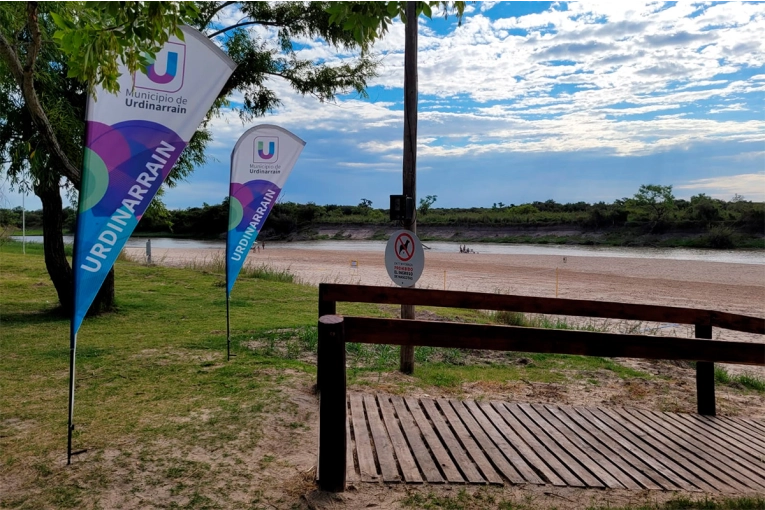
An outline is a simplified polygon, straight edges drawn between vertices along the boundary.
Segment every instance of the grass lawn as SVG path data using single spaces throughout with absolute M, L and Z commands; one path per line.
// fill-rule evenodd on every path
M 69 320 L 57 312 L 56 294 L 45 271 L 41 245 L 28 245 L 24 256 L 19 243 L 0 244 L 0 508 L 306 508 L 301 496 L 315 488 L 312 471 L 295 473 L 295 459 L 315 459 L 316 430 L 315 399 L 309 392 L 315 376 L 317 288 L 270 279 L 265 272 L 246 274 L 238 280 L 231 302 L 232 361 L 226 362 L 224 274 L 217 269 L 150 267 L 121 260 L 116 265 L 117 312 L 85 320 L 78 336 L 74 451 L 84 450 L 66 467 L 66 442 L 69 347 Z M 580 379 L 583 372 L 607 371 L 619 379 L 648 380 L 651 376 L 605 359 L 534 355 L 524 368 L 515 363 L 513 355 L 477 368 L 463 351 L 424 349 L 417 349 L 417 372 L 395 391 L 404 392 L 413 387 L 459 391 L 461 382 L 523 380 L 562 382 Z M 399 353 L 393 348 L 349 344 L 350 384 L 368 385 L 370 377 L 395 371 Z M 373 305 L 340 305 L 340 314 L 391 315 L 390 311 Z M 441 508 L 427 491 L 400 502 L 414 508 Z M 462 320 L 481 320 L 474 312 L 464 312 Z M 495 507 L 510 508 L 500 496 Z M 468 508 L 455 499 L 453 508 Z M 443 311 L 445 317 L 455 316 L 456 311 Z

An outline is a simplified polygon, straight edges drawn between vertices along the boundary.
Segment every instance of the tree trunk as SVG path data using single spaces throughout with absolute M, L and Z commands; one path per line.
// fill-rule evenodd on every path
M 44 254 L 46 268 L 58 295 L 59 302 L 64 313 L 71 314 L 73 302 L 72 289 L 72 270 L 66 256 L 63 238 L 63 206 L 58 183 L 41 182 L 34 187 L 35 194 L 40 198 L 42 205 L 42 215 Z
M 46 268 L 56 290 L 62 311 L 69 316 L 72 312 L 73 300 L 72 284 L 73 286 L 72 269 L 66 256 L 63 238 L 63 224 L 64 218 L 60 187 L 57 183 L 42 182 L 34 187 L 35 194 L 40 198 L 42 205 L 42 214 L 44 255 Z M 114 309 L 114 269 L 112 268 L 89 310 L 89 315 L 107 312 Z

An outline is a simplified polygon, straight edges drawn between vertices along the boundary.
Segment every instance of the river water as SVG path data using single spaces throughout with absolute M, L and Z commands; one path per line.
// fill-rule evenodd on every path
M 765 250 L 715 250 L 680 248 L 608 247 L 561 245 L 504 244 L 494 243 L 468 243 L 467 247 L 480 254 L 541 255 L 594 257 L 645 258 L 701 261 L 765 265 Z M 284 249 L 361 251 L 384 253 L 386 241 L 375 241 L 319 240 L 321 241 L 267 242 L 268 247 Z M 223 249 L 226 243 L 220 239 L 212 241 L 168 238 L 151 238 L 152 249 Z M 459 252 L 460 243 L 438 241 L 422 243 L 433 252 Z M 130 248 L 144 248 L 148 238 L 131 237 L 125 245 Z M 42 243 L 42 236 L 26 236 L 27 242 Z M 64 236 L 65 243 L 73 243 L 73 236 Z M 21 236 L 14 236 L 13 239 L 21 241 Z

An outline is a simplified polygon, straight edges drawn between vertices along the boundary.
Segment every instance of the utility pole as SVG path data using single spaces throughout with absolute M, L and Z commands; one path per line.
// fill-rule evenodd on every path
M 404 228 L 416 234 L 416 163 L 418 100 L 418 73 L 417 69 L 418 31 L 417 2 L 410 1 L 406 3 L 405 52 L 404 111 L 403 174 L 403 193 L 405 197 L 411 197 L 415 206 L 415 214 L 411 220 L 407 219 L 404 223 Z M 400 372 L 407 374 L 412 374 L 414 369 L 414 346 L 400 346 Z M 401 319 L 415 319 L 415 305 L 401 305 Z

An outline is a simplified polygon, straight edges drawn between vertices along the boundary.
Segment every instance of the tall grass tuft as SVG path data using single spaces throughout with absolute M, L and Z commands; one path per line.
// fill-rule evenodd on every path
M 765 380 L 758 376 L 750 373 L 746 373 L 737 375 L 732 375 L 723 367 L 719 367 L 715 366 L 715 382 L 720 384 L 733 385 L 739 385 L 758 392 L 765 392 Z

